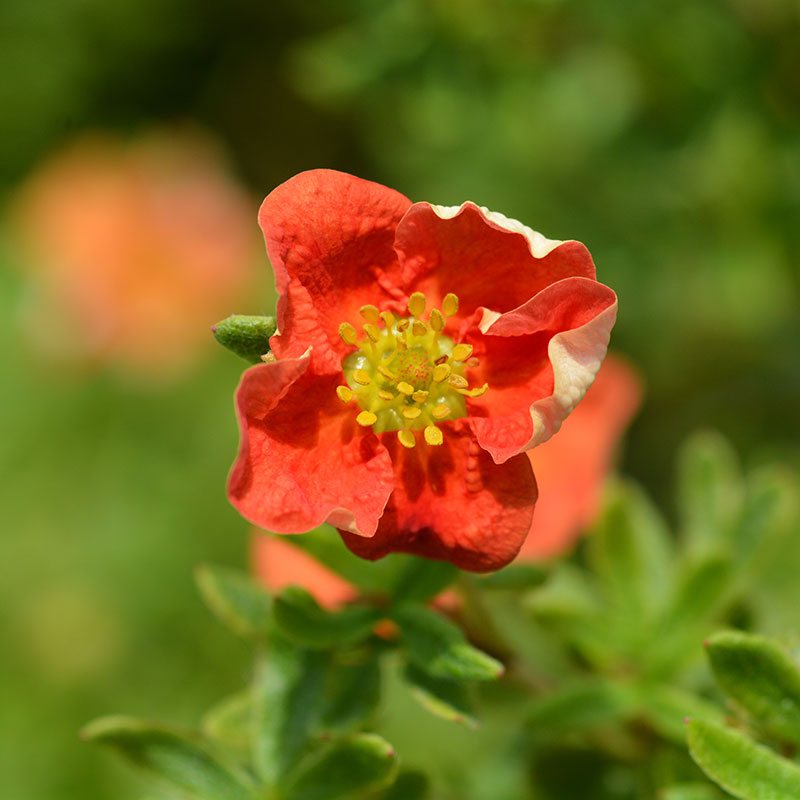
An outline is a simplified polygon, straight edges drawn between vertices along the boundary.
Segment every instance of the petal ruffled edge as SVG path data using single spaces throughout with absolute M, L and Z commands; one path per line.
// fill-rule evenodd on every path
M 245 372 L 236 393 L 237 416 L 241 434 L 239 454 L 229 476 L 228 495 L 230 501 L 244 517 L 257 526 L 281 533 L 301 533 L 326 522 L 361 536 L 373 536 L 393 488 L 394 478 L 389 454 L 376 436 L 358 427 L 351 410 L 342 406 L 335 392 L 341 376 L 314 374 L 310 355 L 253 366 Z
M 410 200 L 393 189 L 344 173 L 326 169 L 317 169 L 299 173 L 274 189 L 264 200 L 259 211 L 259 218 L 280 296 L 278 307 L 278 333 L 274 339 L 276 352 L 293 357 L 311 340 L 316 342 L 312 356 L 318 371 L 335 371 L 348 350 L 338 336 L 339 325 L 344 321 L 356 323 L 360 306 L 400 298 L 396 284 L 399 277 L 399 265 L 393 245 L 396 226 L 411 204 Z M 302 330 L 296 329 L 292 305 L 300 297 L 304 302 Z M 309 339 L 309 323 L 318 329 Z
M 557 432 L 563 420 L 571 413 L 591 385 L 605 355 L 617 312 L 617 299 L 613 291 L 601 284 L 585 279 L 570 279 L 591 287 L 597 296 L 592 299 L 592 318 L 583 324 L 554 334 L 548 342 L 547 352 L 553 375 L 553 388 L 548 396 L 535 399 L 528 408 L 529 419 L 517 419 L 512 426 L 505 420 L 492 419 L 491 415 L 469 417 L 480 446 L 489 451 L 498 464 L 517 454 L 531 449 L 544 442 Z M 532 326 L 524 317 L 535 308 L 537 298 L 533 298 L 528 304 L 511 312 L 498 316 L 485 314 L 481 327 L 485 333 L 506 337 L 534 333 L 538 330 L 535 322 Z M 480 405 L 491 409 L 491 387 L 482 402 L 468 401 L 468 409 Z M 512 441 L 508 434 L 511 430 L 521 432 Z M 549 290 L 554 291 L 558 285 L 552 285 Z

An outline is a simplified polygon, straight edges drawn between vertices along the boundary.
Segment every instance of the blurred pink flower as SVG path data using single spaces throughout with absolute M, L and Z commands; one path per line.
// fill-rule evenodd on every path
M 593 520 L 598 511 L 603 487 L 612 464 L 617 443 L 641 403 L 642 387 L 637 372 L 621 358 L 609 354 L 583 400 L 563 424 L 558 434 L 527 454 L 533 464 L 539 487 L 539 499 L 535 510 L 532 528 L 518 556 L 518 561 L 533 561 L 557 556 L 569 550 L 580 534 Z M 353 586 L 281 536 L 270 535 L 255 529 L 252 540 L 252 560 L 254 572 L 260 581 L 272 591 L 278 591 L 291 583 L 308 589 L 324 607 L 333 608 L 355 599 L 358 593 Z
M 31 329 L 44 350 L 91 362 L 101 361 L 147 373 L 170 373 L 190 362 L 208 342 L 208 326 L 231 311 L 248 287 L 252 287 L 259 256 L 253 203 L 225 170 L 222 159 L 209 140 L 197 134 L 158 133 L 127 144 L 98 135 L 85 135 L 42 165 L 20 190 L 14 215 L 26 257 L 24 267 L 32 279 Z

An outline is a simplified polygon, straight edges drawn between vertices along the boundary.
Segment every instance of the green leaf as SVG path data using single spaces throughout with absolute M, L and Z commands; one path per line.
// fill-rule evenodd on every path
M 404 672 L 404 677 L 409 686 L 412 695 L 429 712 L 444 719 L 461 724 L 469 728 L 475 729 L 480 726 L 473 715 L 471 698 L 467 687 L 461 682 L 445 678 L 435 677 L 410 664 Z
M 380 788 L 391 780 L 396 770 L 396 758 L 393 748 L 379 736 L 372 734 L 362 734 L 334 742 L 324 747 L 300 764 L 296 772 L 289 778 L 280 794 L 281 800 L 337 800 L 353 793 Z
M 463 680 L 495 680 L 504 674 L 503 664 L 467 643 L 461 630 L 436 613 L 420 607 L 400 607 L 393 612 L 392 617 L 401 628 L 403 644 L 410 661 L 435 677 L 452 678 Z
M 401 566 L 397 575 L 393 581 L 390 590 L 396 603 L 416 603 L 423 602 L 434 596 L 451 584 L 458 575 L 458 569 L 449 563 L 410 556 Z
M 208 565 L 201 565 L 196 569 L 195 577 L 202 596 L 209 607 L 229 628 L 239 635 L 250 638 L 263 637 L 267 632 L 270 619 L 271 601 L 269 594 L 262 589 L 246 574 L 236 570 Z
M 297 763 L 318 728 L 327 675 L 328 654 L 300 649 L 278 636 L 272 636 L 268 653 L 258 662 L 254 681 L 253 760 L 258 775 L 268 784 L 274 783 Z
M 636 709 L 630 689 L 614 682 L 598 678 L 584 680 L 567 685 L 557 691 L 537 699 L 526 716 L 526 726 L 534 733 L 549 737 L 556 734 L 578 732 L 625 718 Z
M 669 534 L 663 521 L 642 490 L 633 484 L 619 482 L 609 487 L 604 510 L 587 541 L 587 553 L 600 587 L 611 606 L 634 635 L 641 630 L 642 621 L 650 619 L 663 604 L 671 581 L 672 565 L 672 552 Z
M 375 653 L 370 649 L 361 663 L 349 664 L 338 664 L 332 668 L 327 699 L 323 713 L 321 723 L 323 730 L 341 733 L 349 733 L 364 724 L 373 713 L 380 699 L 381 676 L 379 663 Z
M 87 741 L 111 747 L 130 762 L 156 775 L 194 797 L 206 800 L 253 800 L 254 794 L 244 777 L 222 763 L 199 737 L 167 727 L 159 723 L 119 716 L 98 719 L 81 730 L 81 737 Z
M 712 431 L 696 433 L 686 441 L 679 456 L 678 467 L 678 495 L 684 541 L 689 552 L 698 554 L 725 549 L 744 494 L 737 456 L 728 443 L 720 434 Z
M 546 581 L 550 573 L 548 568 L 535 564 L 515 564 L 485 577 L 479 576 L 476 580 L 476 585 L 482 589 L 491 590 L 500 590 L 521 591 L 538 587 Z
M 416 771 L 404 771 L 399 774 L 397 778 L 384 792 L 380 794 L 378 800 L 425 800 L 429 795 L 430 789 L 428 779 L 424 773 Z
M 201 725 L 201 729 L 204 735 L 234 749 L 242 750 L 250 747 L 252 735 L 253 697 L 252 691 L 248 689 L 226 698 L 215 705 L 204 715 Z
M 719 633 L 710 638 L 707 643 L 707 652 L 715 678 L 722 689 L 754 717 L 765 730 L 774 735 L 800 744 L 800 672 L 787 655 L 775 644 L 764 637 L 731 631 Z
M 261 356 L 270 352 L 269 340 L 276 330 L 276 322 L 274 317 L 264 316 L 232 315 L 212 326 L 212 331 L 215 338 L 220 344 L 250 363 L 261 363 Z
M 299 586 L 289 586 L 274 599 L 273 610 L 275 622 L 285 636 L 302 645 L 315 648 L 330 648 L 341 644 L 354 642 L 367 637 L 377 621 L 382 617 L 376 609 L 360 607 L 347 607 L 337 612 L 330 612 L 322 609 L 310 593 Z
M 716 723 L 700 719 L 691 719 L 687 725 L 687 735 L 690 752 L 694 760 L 708 776 L 733 795 L 744 800 L 796 800 L 800 795 L 800 767 L 774 753 L 764 746 L 757 744 L 741 733 Z

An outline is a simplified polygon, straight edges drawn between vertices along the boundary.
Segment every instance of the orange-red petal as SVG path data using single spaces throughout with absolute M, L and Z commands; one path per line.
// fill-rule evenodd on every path
M 273 536 L 257 530 L 252 535 L 251 556 L 254 574 L 271 592 L 277 592 L 289 585 L 298 585 L 308 590 L 322 606 L 333 609 L 355 599 L 358 593 L 354 587 L 331 570 L 306 553 L 286 541 L 285 537 Z
M 393 486 L 393 474 L 389 453 L 374 434 L 365 434 L 357 427 L 353 414 L 338 400 L 335 390 L 341 376 L 314 374 L 310 356 L 256 365 L 244 373 L 236 398 L 241 435 L 240 452 L 229 479 L 228 492 L 230 501 L 247 519 L 260 527 L 283 533 L 306 531 L 326 522 L 369 536 L 374 533 Z
M 642 391 L 641 382 L 636 372 L 620 358 L 608 356 L 603 364 L 593 384 L 582 401 L 562 426 L 557 436 L 527 453 L 535 472 L 540 492 L 531 530 L 520 552 L 520 558 L 539 559 L 558 555 L 570 547 L 579 533 L 592 522 L 597 512 L 603 485 L 610 467 L 616 443 L 640 404 Z
M 463 569 L 481 572 L 499 569 L 515 557 L 530 527 L 537 494 L 536 484 L 528 458 L 522 455 L 497 466 L 488 454 L 478 446 L 467 425 L 458 422 L 447 424 L 443 444 L 437 448 L 419 447 L 408 449 L 399 446 L 394 436 L 387 435 L 385 445 L 391 450 L 395 473 L 395 488 L 374 537 L 366 538 L 340 531 L 346 544 L 356 555 L 373 560 L 394 552 L 405 552 L 450 562 Z
M 316 371 L 338 371 L 347 348 L 338 337 L 338 326 L 345 321 L 356 322 L 360 306 L 402 297 L 396 286 L 399 276 L 399 265 L 393 245 L 396 226 L 411 203 L 401 194 L 389 188 L 339 172 L 320 169 L 301 173 L 277 187 L 263 202 L 259 216 L 281 299 L 278 308 L 278 335 L 273 338 L 273 350 L 279 358 L 299 356 L 314 341 L 313 357 Z M 297 303 L 303 304 L 302 313 L 291 307 Z

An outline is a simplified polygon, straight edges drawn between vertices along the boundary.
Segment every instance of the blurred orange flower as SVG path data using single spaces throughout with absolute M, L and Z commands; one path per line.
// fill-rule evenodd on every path
M 32 276 L 31 330 L 46 351 L 84 361 L 112 363 L 144 373 L 172 373 L 191 362 L 208 338 L 208 326 L 231 311 L 234 305 L 253 284 L 259 249 L 253 202 L 226 171 L 219 153 L 208 139 L 195 133 L 161 133 L 141 138 L 128 144 L 98 135 L 85 135 L 42 165 L 20 190 L 13 217 L 21 238 L 25 270 Z
M 568 551 L 580 534 L 593 520 L 598 511 L 603 486 L 612 464 L 616 444 L 641 403 L 642 388 L 639 376 L 623 359 L 609 354 L 583 400 L 564 423 L 557 435 L 527 453 L 533 464 L 539 488 L 539 496 L 531 529 L 517 560 L 539 560 L 556 556 Z M 252 539 L 252 563 L 256 577 L 273 592 L 296 583 L 309 590 L 324 607 L 333 608 L 355 599 L 357 593 L 354 587 L 310 556 L 286 541 L 286 537 L 270 535 L 256 529 Z

